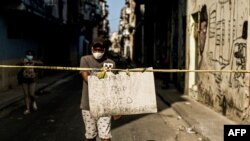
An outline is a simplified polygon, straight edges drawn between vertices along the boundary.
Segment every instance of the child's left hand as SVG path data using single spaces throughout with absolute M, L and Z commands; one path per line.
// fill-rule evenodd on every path
M 113 119 L 116 120 L 120 119 L 121 117 L 121 115 L 113 115 Z

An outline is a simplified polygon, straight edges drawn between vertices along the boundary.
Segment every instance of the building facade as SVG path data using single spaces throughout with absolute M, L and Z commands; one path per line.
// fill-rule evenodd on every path
M 126 21 L 121 23 L 121 29 L 125 32 L 120 32 L 121 46 L 121 51 L 125 56 L 126 43 L 126 39 L 130 39 L 128 35 L 133 35 L 132 54 L 131 58 L 139 66 L 152 66 L 156 69 L 176 69 L 199 70 L 218 70 L 219 72 L 188 72 L 184 73 L 178 72 L 176 73 L 154 73 L 162 79 L 173 82 L 178 89 L 195 100 L 213 109 L 219 113 L 233 120 L 243 122 L 249 122 L 250 118 L 249 74 L 245 71 L 250 69 L 248 61 L 250 59 L 247 55 L 250 50 L 248 48 L 249 43 L 248 32 L 250 4 L 250 0 L 177 0 L 173 2 L 169 2 L 158 0 L 151 1 L 141 0 L 135 0 L 135 6 L 134 10 L 135 16 L 135 23 L 131 31 L 127 33 L 123 25 Z M 227 70 L 237 70 L 242 72 L 221 72 Z M 126 15 L 123 8 L 120 15 Z M 167 78 L 166 74 L 171 74 Z
M 88 45 L 92 40 L 100 34 L 108 35 L 109 30 L 107 18 L 108 12 L 106 2 L 105 0 L 77 0 L 73 1 L 69 0 L 15 0 L 11 1 L 7 0 L 1 0 L 0 5 L 0 51 L 2 54 L 0 57 L 1 64 L 8 65 L 14 65 L 21 61 L 25 54 L 26 50 L 31 49 L 35 51 L 36 56 L 44 62 L 44 65 L 51 66 L 79 66 L 80 57 L 88 53 Z M 14 69 L 0 68 L 0 91 L 7 90 L 17 86 L 17 75 L 18 69 Z M 53 71 L 44 71 L 50 73 Z
M 133 56 L 134 48 L 134 32 L 136 19 L 135 12 L 136 2 L 133 0 L 124 0 L 124 6 L 121 10 L 120 15 L 120 19 L 118 29 L 118 35 L 117 39 L 120 43 L 120 45 L 119 46 L 115 45 L 117 47 L 115 48 L 120 47 L 120 50 L 119 50 L 123 57 L 133 60 L 134 54 Z
M 134 38 L 133 59 L 138 65 L 147 66 L 152 66 L 156 69 L 181 69 L 185 68 L 186 62 L 185 58 L 186 54 L 185 42 L 186 30 L 186 0 L 179 0 L 172 2 L 166 2 L 159 0 L 153 1 L 139 0 L 135 0 L 136 4 L 135 11 L 136 19 L 134 31 Z M 185 73 L 156 73 L 156 76 L 160 76 L 164 79 L 169 79 L 165 81 L 173 82 L 179 90 L 184 91 L 184 85 Z

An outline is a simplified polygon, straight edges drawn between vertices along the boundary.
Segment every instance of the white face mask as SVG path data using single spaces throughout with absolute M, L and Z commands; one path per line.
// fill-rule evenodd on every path
M 101 59 L 103 57 L 104 53 L 96 52 L 94 53 L 93 51 L 92 53 L 95 59 Z
M 28 60 L 32 60 L 33 58 L 33 56 L 31 55 L 26 55 L 26 57 Z

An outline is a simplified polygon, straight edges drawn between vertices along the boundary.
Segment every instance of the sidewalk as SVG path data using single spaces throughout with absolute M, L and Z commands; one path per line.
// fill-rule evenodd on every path
M 69 72 L 57 72 L 59 73 L 54 73 L 56 74 L 46 76 L 39 79 L 38 80 L 36 87 L 36 93 L 41 93 L 47 90 L 45 89 L 47 88 L 56 85 L 60 84 L 60 81 L 58 81 L 66 78 L 69 77 L 77 73 Z M 12 104 L 19 101 L 23 99 L 23 90 L 21 86 L 22 85 L 18 85 L 17 87 L 7 91 L 1 92 L 0 93 L 0 111 L 2 111 Z
M 202 104 L 182 94 L 176 90 L 172 88 L 168 89 L 162 89 L 161 86 L 161 81 L 157 78 L 155 81 L 156 89 L 157 87 L 156 92 L 159 97 L 165 102 L 169 104 L 182 118 L 184 120 L 197 132 L 201 134 L 205 139 L 205 140 L 214 141 L 223 141 L 224 139 L 224 125 L 227 124 L 238 124 L 233 121 L 216 112 Z

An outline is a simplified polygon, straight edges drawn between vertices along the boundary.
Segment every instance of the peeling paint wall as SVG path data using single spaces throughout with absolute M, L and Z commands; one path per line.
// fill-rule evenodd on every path
M 250 8 L 249 7 L 250 3 L 249 0 L 190 0 L 188 3 L 188 22 L 195 20 L 196 27 L 188 23 L 188 31 L 196 32 L 193 34 L 187 34 L 187 40 L 194 39 L 195 44 L 188 48 L 195 48 L 197 52 L 193 53 L 196 57 L 194 61 L 195 63 L 196 69 L 209 70 L 250 70 L 247 64 L 248 60 L 246 55 L 250 53 L 250 48 L 247 48 L 248 32 L 248 21 Z M 247 113 L 246 109 L 249 109 L 249 97 L 247 97 L 249 92 L 249 87 L 247 83 L 249 77 L 247 73 L 237 73 L 214 72 L 212 73 L 196 73 L 195 84 L 197 86 L 198 90 L 197 100 L 207 105 L 211 106 L 215 110 L 232 119 L 242 121 L 242 117 Z M 191 66 L 194 64 L 188 64 Z M 189 88 L 191 89 L 190 83 Z M 194 27 L 197 29 L 192 29 Z M 190 52 L 190 57 L 192 53 Z

